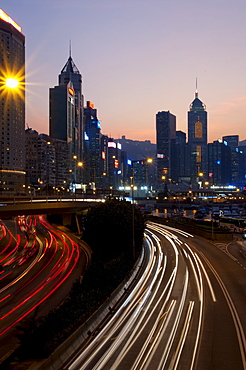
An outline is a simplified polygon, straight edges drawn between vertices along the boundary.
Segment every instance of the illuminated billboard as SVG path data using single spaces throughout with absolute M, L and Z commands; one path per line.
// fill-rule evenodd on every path
M 114 142 L 108 142 L 108 147 L 115 148 L 116 148 L 116 143 Z
M 74 90 L 72 88 L 68 88 L 68 91 L 70 95 L 74 96 Z
M 94 105 L 91 101 L 87 101 L 87 107 L 93 109 L 94 109 Z

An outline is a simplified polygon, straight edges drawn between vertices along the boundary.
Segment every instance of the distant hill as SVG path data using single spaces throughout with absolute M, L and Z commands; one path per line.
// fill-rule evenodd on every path
M 239 141 L 239 146 L 246 146 L 246 139 L 245 139 L 241 141 Z
M 155 158 L 156 156 L 156 144 L 151 143 L 151 140 L 139 141 L 128 139 L 124 136 L 123 135 L 121 139 L 114 140 L 118 142 L 122 145 L 122 150 L 126 152 L 127 154 L 127 158 L 133 160 L 139 160 L 149 158 Z

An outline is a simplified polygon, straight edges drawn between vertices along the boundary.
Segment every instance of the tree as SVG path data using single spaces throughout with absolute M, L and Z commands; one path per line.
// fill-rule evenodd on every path
M 82 238 L 89 244 L 93 251 L 99 255 L 104 259 L 114 258 L 118 257 L 121 253 L 127 254 L 130 256 L 132 252 L 133 234 L 133 223 L 134 225 L 134 231 L 136 255 L 141 250 L 143 239 L 145 224 L 145 218 L 137 208 L 134 209 L 134 223 L 133 220 L 133 210 L 132 206 L 129 202 L 112 199 L 114 200 L 108 200 L 104 203 L 101 203 L 90 209 L 87 214 L 85 221 L 85 230 Z

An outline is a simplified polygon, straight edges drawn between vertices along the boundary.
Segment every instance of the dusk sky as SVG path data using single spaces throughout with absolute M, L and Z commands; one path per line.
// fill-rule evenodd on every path
M 83 92 L 85 101 L 90 100 L 95 104 L 103 133 L 117 139 L 124 135 L 129 139 L 155 141 L 155 116 L 158 111 L 169 111 L 177 117 L 177 129 L 187 132 L 187 113 L 194 98 L 197 77 L 199 98 L 206 104 L 208 115 L 208 137 L 209 143 L 225 135 L 239 135 L 240 140 L 246 139 L 246 0 L 240 0 L 96 0 L 2 0 L 0 6 L 12 19 L 22 27 L 22 31 L 26 38 L 26 121 L 30 127 L 41 133 L 49 133 L 49 88 L 58 85 L 58 76 L 69 56 L 69 40 L 72 45 L 72 57 L 83 78 Z

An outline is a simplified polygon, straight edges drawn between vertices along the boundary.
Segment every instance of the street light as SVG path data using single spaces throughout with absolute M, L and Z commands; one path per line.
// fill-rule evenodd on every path
M 77 164 L 77 166 L 81 169 L 80 174 L 80 178 L 81 190 L 81 194 L 82 196 L 82 191 L 83 177 L 83 173 L 82 168 L 84 165 L 85 164 L 81 161 L 80 160 Z

